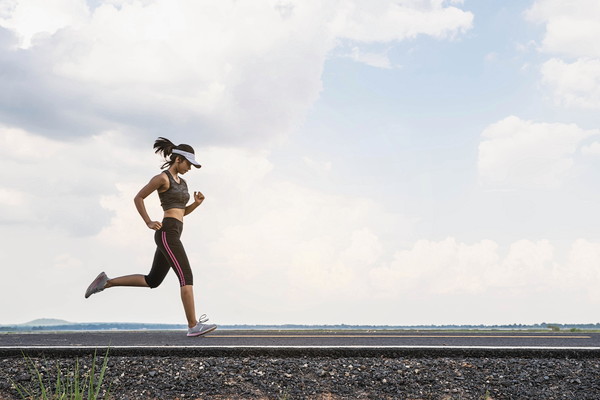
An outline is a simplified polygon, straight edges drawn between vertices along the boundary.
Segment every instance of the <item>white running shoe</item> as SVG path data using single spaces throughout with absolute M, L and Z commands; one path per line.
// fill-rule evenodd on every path
M 218 326 L 214 324 L 204 324 L 209 320 L 204 313 L 200 318 L 197 324 L 192 328 L 188 328 L 187 336 L 190 337 L 200 336 L 208 333 L 214 331 Z
M 85 298 L 89 298 L 92 294 L 98 293 L 104 290 L 106 284 L 109 279 L 105 273 L 106 272 L 101 272 L 97 277 L 89 286 L 87 289 L 85 294 Z

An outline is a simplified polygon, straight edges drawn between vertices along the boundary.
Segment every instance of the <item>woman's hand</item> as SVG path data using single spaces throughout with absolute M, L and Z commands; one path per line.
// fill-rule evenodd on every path
M 190 204 L 185 208 L 184 215 L 187 215 L 193 211 L 204 201 L 205 197 L 202 193 L 198 191 L 199 192 L 194 192 L 194 202 Z
M 199 192 L 194 192 L 194 202 L 198 205 L 200 205 L 203 201 L 205 198 L 205 197 L 202 193 L 198 191 Z
M 161 229 L 162 225 L 160 222 L 156 221 L 151 221 L 147 223 L 147 225 L 148 227 L 153 230 L 157 230 Z

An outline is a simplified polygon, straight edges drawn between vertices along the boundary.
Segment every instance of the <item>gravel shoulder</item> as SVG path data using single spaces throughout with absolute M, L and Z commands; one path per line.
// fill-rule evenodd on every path
M 185 357 L 151 356 L 109 356 L 104 388 L 110 387 L 110 399 L 368 399 L 488 399 L 600 399 L 600 359 L 504 357 L 497 358 L 477 357 L 280 357 L 259 356 L 253 357 Z M 0 399 L 20 399 L 11 382 L 28 387 L 37 387 L 24 358 L 13 357 L 0 359 Z M 76 358 L 69 357 L 36 358 L 31 359 L 48 382 L 55 380 L 57 367 L 64 373 L 74 370 Z M 77 358 L 82 372 L 90 371 L 93 357 L 84 356 Z M 96 363 L 98 369 L 102 360 L 100 356 Z

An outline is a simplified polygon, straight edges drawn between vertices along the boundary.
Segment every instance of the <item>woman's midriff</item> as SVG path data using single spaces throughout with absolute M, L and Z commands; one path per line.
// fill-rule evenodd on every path
M 175 208 L 171 208 L 171 209 L 166 210 L 165 209 L 163 218 L 174 218 L 182 222 L 183 222 L 183 219 L 185 211 L 184 209 Z

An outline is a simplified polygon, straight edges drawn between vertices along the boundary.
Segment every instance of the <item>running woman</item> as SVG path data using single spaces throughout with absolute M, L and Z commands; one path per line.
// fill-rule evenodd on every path
M 206 324 L 208 319 L 204 313 L 198 320 L 196 316 L 193 289 L 193 276 L 188 259 L 180 238 L 183 228 L 183 217 L 196 209 L 203 201 L 205 197 L 201 192 L 194 192 L 193 202 L 187 206 L 190 197 L 186 182 L 180 176 L 189 171 L 192 165 L 198 168 L 202 167 L 195 159 L 195 154 L 193 148 L 186 144 L 175 145 L 166 138 L 159 137 L 154 144 L 154 150 L 165 158 L 165 162 L 162 167 L 167 169 L 152 178 L 148 184 L 141 189 L 134 199 L 135 206 L 148 228 L 156 231 L 154 237 L 157 247 L 150 272 L 146 275 L 139 274 L 123 276 L 111 279 L 103 272 L 91 283 L 85 294 L 85 298 L 109 288 L 119 286 L 156 288 L 161 284 L 169 270 L 173 269 L 177 276 L 181 287 L 181 298 L 188 323 L 188 331 L 187 336 L 201 336 L 214 330 L 218 327 L 213 324 Z M 151 220 L 145 208 L 144 199 L 156 190 L 158 193 L 164 213 L 162 222 Z

